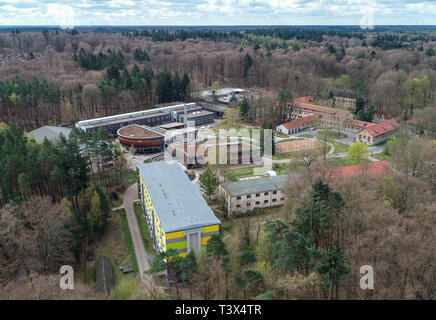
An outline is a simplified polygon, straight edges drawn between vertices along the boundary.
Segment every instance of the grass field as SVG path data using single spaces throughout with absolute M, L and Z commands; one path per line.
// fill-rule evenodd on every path
M 347 152 L 349 147 L 350 147 L 350 145 L 342 143 L 334 142 L 333 141 L 334 149 L 335 147 L 334 151 L 335 155 L 336 153 Z
M 138 274 L 139 271 L 135 253 L 134 250 L 132 239 L 125 211 L 126 210 L 122 209 L 115 212 L 118 212 L 121 218 L 122 226 L 124 232 L 125 240 L 128 254 L 128 258 L 129 264 L 133 265 L 134 273 Z
M 138 178 L 137 176 L 137 172 L 138 171 L 134 170 L 129 169 L 128 174 L 127 180 L 129 185 L 131 185 L 135 183 L 135 181 L 136 183 Z
M 335 139 L 342 139 L 347 137 L 347 135 L 343 133 L 340 133 L 336 131 L 327 131 L 327 140 L 330 142 L 334 140 Z M 322 138 L 321 135 L 322 131 L 318 131 L 320 132 L 317 132 L 317 138 L 321 140 L 323 140 L 323 136 Z
M 224 177 L 230 181 L 236 181 L 242 178 L 252 176 L 255 174 L 253 172 L 254 168 L 260 168 L 263 166 L 258 166 L 256 167 L 250 167 L 234 169 L 225 170 L 222 174 Z
M 140 203 L 136 202 L 134 204 L 134 209 L 136 217 L 141 234 L 144 244 L 145 250 L 149 253 L 156 254 L 156 253 L 153 247 L 150 233 L 146 219 L 144 218 L 142 209 Z
M 355 164 L 354 162 L 345 157 L 340 157 L 342 158 L 331 158 L 327 160 L 330 167 L 346 166 Z M 361 162 L 369 162 L 369 160 L 364 160 Z
M 382 153 L 373 154 L 372 157 L 378 160 L 384 160 L 391 161 L 392 157 L 390 155 L 386 155 L 386 154 L 382 152 Z
M 130 251 L 134 247 L 129 247 L 128 238 L 130 239 L 130 243 L 131 245 L 130 231 L 127 236 L 124 224 L 128 222 L 123 220 L 123 214 L 125 219 L 124 209 L 112 212 L 112 213 L 108 221 L 108 227 L 105 234 L 93 245 L 95 258 L 96 259 L 101 255 L 107 256 L 110 260 L 112 264 L 114 277 L 114 284 L 115 286 L 123 281 L 136 282 L 136 277 L 138 273 L 138 269 L 134 252 Z M 92 287 L 95 287 L 95 260 L 87 263 L 87 284 Z M 130 274 L 123 274 L 119 267 L 128 264 L 132 265 L 134 269 L 134 272 Z

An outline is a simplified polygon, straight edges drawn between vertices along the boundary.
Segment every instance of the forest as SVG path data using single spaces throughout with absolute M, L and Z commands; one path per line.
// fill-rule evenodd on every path
M 318 151 L 297 153 L 290 161 L 303 163 L 303 177 L 285 185 L 288 200 L 284 206 L 265 215 L 257 211 L 231 216 L 223 208 L 223 201 L 211 189 L 208 199 L 219 210 L 224 232 L 214 236 L 199 253 L 180 258 L 172 250 L 156 255 L 150 273 L 169 270 L 171 276 L 181 281 L 166 291 L 143 287 L 135 282 L 133 288 L 117 287 L 115 297 L 146 299 L 434 299 L 436 292 L 434 220 L 436 183 L 434 138 L 436 130 L 436 34 L 434 28 L 378 28 L 368 31 L 349 28 L 286 28 L 146 29 L 114 29 L 14 29 L 0 33 L 0 203 L 0 287 L 30 278 L 34 291 L 18 287 L 0 292 L 0 298 L 20 297 L 33 298 L 48 297 L 44 279 L 56 273 L 59 264 L 72 264 L 82 270 L 85 284 L 87 275 L 87 247 L 105 238 L 119 239 L 107 231 L 114 227 L 112 208 L 122 203 L 118 195 L 135 182 L 121 146 L 104 129 L 90 135 L 79 131 L 72 125 L 79 120 L 151 108 L 159 104 L 180 101 L 193 102 L 195 92 L 226 87 L 239 87 L 258 93 L 255 98 L 247 97 L 225 113 L 221 127 L 238 128 L 248 124 L 268 129 L 289 119 L 289 107 L 295 97 L 313 96 L 316 103 L 335 107 L 334 93 L 353 91 L 356 95 L 356 105 L 350 110 L 359 120 L 370 121 L 394 117 L 402 124 L 411 119 L 418 119 L 423 128 L 416 137 L 400 134 L 385 143 L 385 151 L 379 156 L 389 159 L 394 172 L 381 178 L 362 174 L 353 180 L 329 176 L 330 164 Z M 73 126 L 72 134 L 54 143 L 47 140 L 36 142 L 27 132 L 45 125 Z M 377 290 L 362 293 L 358 288 L 359 267 L 370 262 L 376 270 Z M 99 298 L 81 283 L 75 298 Z M 216 187 L 221 167 L 205 170 Z
M 250 103 L 250 114 L 257 120 L 262 119 L 263 111 L 272 107 L 280 90 L 288 90 L 294 97 L 311 95 L 320 103 L 328 103 L 330 93 L 339 90 L 354 90 L 374 111 L 376 117 L 397 117 L 402 121 L 417 117 L 426 119 L 424 126 L 430 128 L 434 118 L 436 78 L 435 34 L 431 28 L 421 28 L 411 31 L 393 28 L 390 32 L 381 27 L 367 32 L 350 29 L 249 28 L 245 30 L 149 29 L 102 33 L 79 29 L 69 30 L 15 31 L 0 33 L 0 88 L 1 122 L 13 122 L 28 130 L 47 124 L 69 125 L 78 120 L 149 108 L 158 103 L 173 101 L 191 101 L 191 93 L 199 90 L 229 86 L 249 88 L 260 92 L 260 98 Z

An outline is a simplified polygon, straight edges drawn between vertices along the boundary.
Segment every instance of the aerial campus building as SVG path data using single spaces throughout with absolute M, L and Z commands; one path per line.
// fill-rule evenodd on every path
M 164 135 L 148 127 L 133 124 L 121 128 L 117 131 L 117 135 L 121 144 L 127 147 L 134 147 L 137 152 L 144 153 L 152 153 L 162 151 L 164 148 L 165 143 L 165 139 Z
M 294 174 L 274 176 L 269 177 L 252 179 L 236 181 L 237 182 L 226 182 L 220 185 L 219 192 L 225 199 L 228 212 L 244 212 L 258 208 L 263 208 L 281 205 L 285 203 L 286 198 L 283 192 L 283 189 L 288 180 L 299 178 L 302 174 L 294 173 Z
M 135 112 L 116 115 L 92 119 L 80 121 L 76 123 L 76 128 L 89 132 L 97 131 L 101 127 L 105 129 L 112 134 L 116 134 L 117 130 L 125 126 L 133 124 L 151 126 L 155 126 L 164 124 L 175 121 L 180 122 L 185 118 L 184 115 L 185 111 L 188 115 L 191 113 L 203 110 L 195 103 L 183 103 L 185 104 L 169 105 L 171 106 L 162 107 Z
M 150 230 L 153 245 L 158 252 L 174 249 L 183 257 L 192 250 L 198 250 L 201 246 L 206 245 L 212 234 L 220 233 L 220 222 L 201 195 L 183 171 L 180 165 L 175 162 L 168 162 L 163 161 L 137 165 L 138 177 L 138 189 L 141 205 Z

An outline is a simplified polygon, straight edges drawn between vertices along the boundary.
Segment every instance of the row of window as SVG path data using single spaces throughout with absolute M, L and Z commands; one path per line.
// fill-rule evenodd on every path
M 241 200 L 242 198 L 243 197 L 239 196 L 235 198 L 238 200 Z M 251 195 L 246 195 L 247 200 L 248 199 L 251 199 Z M 277 193 L 276 189 L 275 191 L 272 191 L 273 196 L 274 195 L 277 194 Z M 266 196 L 269 195 L 269 192 L 264 192 L 265 197 Z M 254 196 L 256 197 L 260 197 L 260 193 L 258 193 Z
M 256 205 L 260 205 L 260 201 L 256 201 L 255 204 Z M 251 206 L 251 204 L 249 201 L 247 204 L 246 202 L 246 206 L 249 206 L 247 207 Z M 274 203 L 277 202 L 277 199 L 272 199 L 273 204 Z M 264 204 L 266 204 L 270 201 L 268 200 L 264 200 Z M 236 207 L 239 208 L 242 206 L 239 204 L 237 204 Z M 279 200 L 284 201 L 284 197 L 283 197 Z

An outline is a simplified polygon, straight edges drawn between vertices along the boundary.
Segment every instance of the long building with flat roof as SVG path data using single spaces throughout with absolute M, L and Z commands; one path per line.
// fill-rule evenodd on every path
M 183 104 L 180 104 L 134 112 L 86 120 L 80 121 L 76 123 L 76 127 L 85 131 L 90 132 L 98 130 L 98 128 L 103 127 L 111 133 L 113 134 L 122 127 L 133 124 L 152 126 L 163 124 L 178 120 L 179 115 L 184 113 L 185 109 L 188 114 L 192 112 L 201 110 L 201 107 L 197 106 L 196 103 L 187 103 Z
M 212 234 L 219 233 L 221 223 L 207 204 L 199 192 L 191 182 L 178 163 L 161 161 L 148 164 L 138 164 L 137 168 L 139 181 L 138 186 L 143 211 L 149 227 L 154 247 L 160 252 L 171 248 L 176 250 L 182 257 L 192 250 L 197 250 L 206 245 Z

